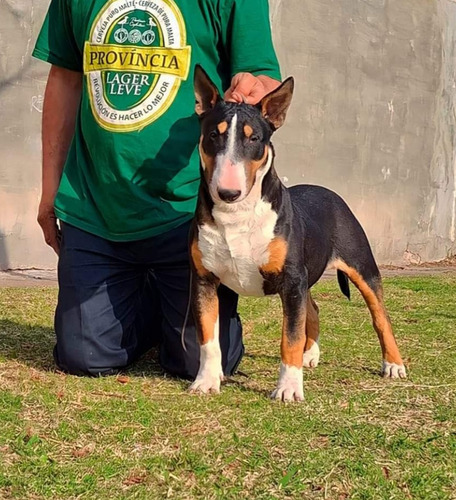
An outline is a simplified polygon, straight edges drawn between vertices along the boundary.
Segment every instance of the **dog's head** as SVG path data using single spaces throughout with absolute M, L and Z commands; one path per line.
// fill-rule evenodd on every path
M 294 83 L 293 78 L 288 78 L 274 91 L 264 97 L 257 106 L 223 101 L 215 85 L 200 66 L 196 66 L 194 80 L 196 103 L 195 110 L 201 121 L 201 135 L 199 149 L 204 178 L 214 203 L 229 203 L 240 202 L 246 198 L 263 171 L 271 166 L 272 159 L 270 140 L 273 132 L 283 125 L 292 98 Z

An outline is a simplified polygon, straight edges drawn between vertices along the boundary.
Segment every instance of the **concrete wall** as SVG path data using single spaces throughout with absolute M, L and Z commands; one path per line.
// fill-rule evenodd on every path
M 272 0 L 272 13 L 277 46 L 285 74 L 293 74 L 298 81 L 296 98 L 286 128 L 280 133 L 279 168 L 291 183 L 305 182 L 322 184 L 336 190 L 347 200 L 365 228 L 380 262 L 436 260 L 456 252 L 455 229 L 455 70 L 456 2 L 443 0 Z
M 288 184 L 304 182 L 321 184 L 336 190 L 346 199 L 365 227 L 378 260 L 383 263 L 415 262 L 440 259 L 456 252 L 456 226 L 455 81 L 456 3 L 451 0 L 270 0 L 273 31 L 284 76 L 293 74 L 297 80 L 297 89 L 288 121 L 275 140 L 278 152 L 277 168 Z M 29 59 L 33 44 L 49 0 L 3 0 L 0 6 L 0 144 L 2 155 L 0 166 L 0 268 L 53 267 L 56 259 L 45 245 L 35 221 L 40 179 L 40 116 L 47 65 Z
M 42 103 L 45 82 L 49 68 L 44 64 L 31 59 L 31 52 L 48 4 L 47 0 L 1 0 L 0 6 L 0 159 L 0 268 L 55 267 L 55 258 L 53 253 L 43 242 L 42 236 L 36 222 L 36 214 L 39 200 L 41 176 L 40 169 L 41 142 L 40 138 Z

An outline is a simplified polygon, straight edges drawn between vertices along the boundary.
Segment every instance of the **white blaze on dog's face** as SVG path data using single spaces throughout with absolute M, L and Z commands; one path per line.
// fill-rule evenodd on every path
M 227 130 L 225 131 L 226 137 L 225 143 L 222 151 L 216 153 L 215 160 L 215 169 L 209 187 L 211 195 L 213 199 L 223 199 L 223 196 L 231 196 L 231 198 L 242 199 L 246 196 L 247 184 L 245 165 L 241 159 L 238 160 L 237 141 L 238 114 L 236 112 L 231 120 L 230 124 L 226 126 Z M 225 128 L 225 121 L 217 129 Z
M 238 203 L 247 197 L 255 183 L 269 167 L 270 138 L 274 130 L 282 125 L 291 100 L 293 88 L 293 80 L 289 79 L 276 90 L 267 96 L 256 106 L 223 102 L 216 88 L 201 68 L 197 67 L 195 71 L 195 85 L 196 105 L 195 109 L 201 120 L 201 136 L 199 149 L 204 178 L 209 189 L 210 196 L 215 203 Z

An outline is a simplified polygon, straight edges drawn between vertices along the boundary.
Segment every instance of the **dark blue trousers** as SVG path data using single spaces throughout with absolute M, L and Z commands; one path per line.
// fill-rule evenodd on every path
M 181 333 L 188 305 L 190 278 L 188 254 L 188 223 L 159 236 L 134 242 L 111 242 L 62 222 L 62 241 L 58 267 L 59 293 L 55 319 L 56 343 L 54 357 L 59 368 L 71 374 L 94 376 L 112 374 L 129 365 L 155 345 L 159 345 L 159 358 L 162 368 L 170 374 L 190 379 L 195 378 L 199 367 L 199 349 L 193 317 L 189 314 L 185 334 L 186 352 L 181 345 Z M 243 355 L 242 328 L 237 312 L 237 294 L 222 286 L 219 290 L 220 312 L 220 339 L 224 372 L 229 375 L 235 371 Z

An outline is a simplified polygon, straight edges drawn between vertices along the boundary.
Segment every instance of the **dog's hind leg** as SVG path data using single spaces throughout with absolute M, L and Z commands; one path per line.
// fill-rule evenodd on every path
M 346 274 L 350 280 L 358 289 L 362 295 L 368 307 L 372 317 L 374 328 L 378 336 L 381 345 L 383 357 L 383 376 L 391 378 L 406 378 L 406 371 L 392 329 L 391 323 L 386 310 L 383 299 L 383 293 L 381 277 L 374 260 L 367 255 L 363 255 L 367 263 L 363 264 L 358 261 L 356 268 L 349 265 L 342 259 L 338 259 L 334 262 L 334 266 L 339 270 Z
M 307 298 L 307 307 L 306 330 L 306 342 L 304 350 L 303 363 L 303 367 L 312 368 L 318 366 L 320 357 L 319 340 L 319 310 L 318 306 L 313 299 L 309 290 Z

